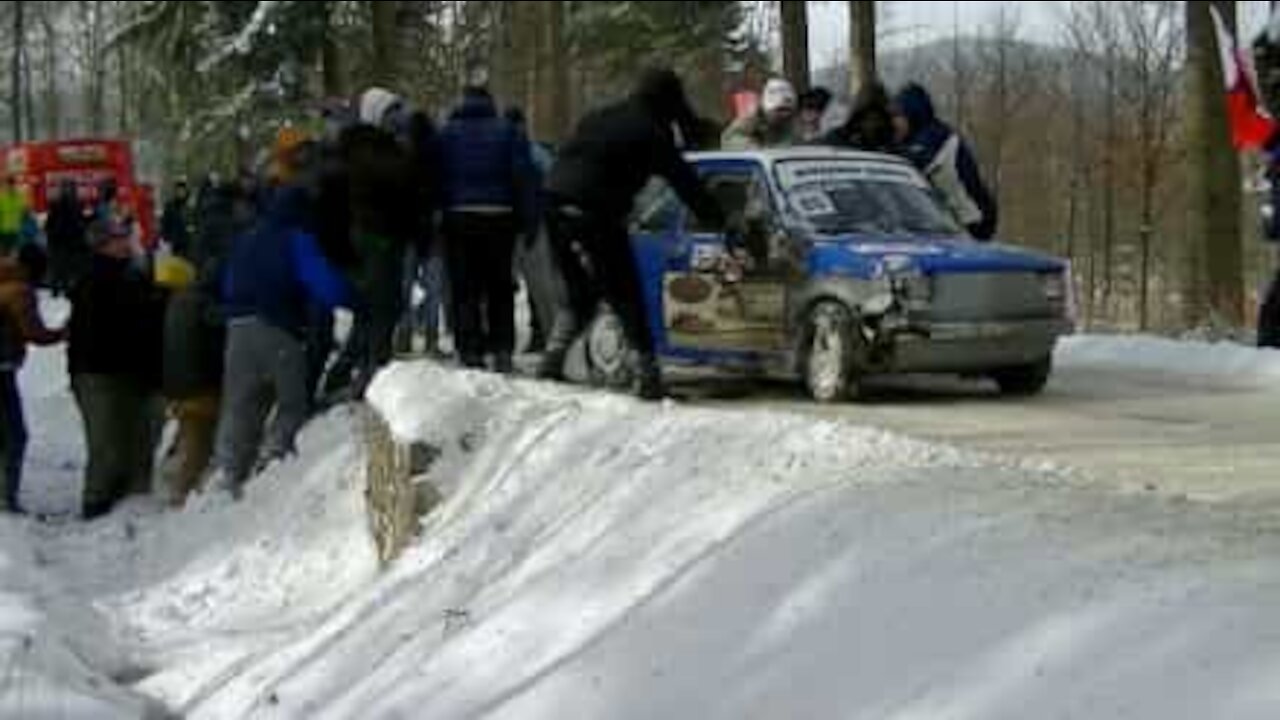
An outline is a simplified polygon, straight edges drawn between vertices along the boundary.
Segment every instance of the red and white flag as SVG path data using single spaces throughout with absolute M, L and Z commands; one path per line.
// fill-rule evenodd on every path
M 1228 116 L 1234 144 L 1238 150 L 1258 150 L 1263 148 L 1276 132 L 1280 125 L 1261 104 L 1253 69 L 1245 53 L 1241 51 L 1235 37 L 1229 32 L 1222 16 L 1216 7 L 1210 7 L 1217 35 L 1226 92 Z

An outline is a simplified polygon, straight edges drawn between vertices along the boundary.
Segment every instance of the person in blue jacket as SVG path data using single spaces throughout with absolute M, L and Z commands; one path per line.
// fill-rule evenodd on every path
M 304 342 L 313 305 L 329 308 L 352 307 L 354 294 L 348 282 L 321 251 L 314 229 L 314 201 L 303 188 L 281 188 L 254 229 L 234 240 L 222 275 L 222 302 L 228 325 L 224 394 L 215 453 L 217 468 L 237 496 L 258 462 L 268 462 L 293 454 L 296 436 L 307 418 L 309 403 L 307 392 L 308 360 Z M 274 401 L 275 411 L 264 441 L 264 429 Z
M 454 330 L 459 357 L 466 367 L 483 367 L 486 353 L 492 355 L 495 372 L 511 373 L 515 341 L 514 296 L 512 266 L 517 236 L 536 233 L 537 178 L 527 136 L 505 118 L 499 116 L 493 97 L 482 87 L 467 88 L 460 106 L 454 111 L 441 134 L 441 188 L 444 213 L 444 238 L 453 302 Z
M 996 234 L 998 217 L 996 201 L 982 179 L 970 148 L 954 130 L 937 117 L 934 104 L 928 92 L 920 85 L 912 83 L 905 86 L 894 101 L 892 110 L 897 152 L 911 162 L 927 177 L 942 196 L 947 206 L 975 240 L 988 241 Z

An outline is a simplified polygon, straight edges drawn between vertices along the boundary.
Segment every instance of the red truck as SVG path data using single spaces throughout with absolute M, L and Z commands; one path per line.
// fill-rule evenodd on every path
M 88 209 L 96 204 L 99 188 L 104 181 L 112 180 L 118 188 L 121 201 L 133 211 L 139 227 L 143 246 L 152 250 L 158 240 L 153 186 L 139 182 L 135 175 L 132 149 L 127 141 L 112 139 L 78 139 L 46 142 L 34 142 L 0 147 L 0 159 L 4 172 L 13 177 L 26 196 L 32 210 L 42 216 L 47 212 L 52 191 L 68 180 L 76 184 L 80 200 Z

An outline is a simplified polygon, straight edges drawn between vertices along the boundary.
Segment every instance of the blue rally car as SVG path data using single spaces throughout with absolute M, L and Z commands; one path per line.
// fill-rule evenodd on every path
M 655 181 L 638 200 L 632 226 L 632 245 L 640 267 L 650 322 L 663 363 L 681 363 L 802 378 L 813 398 L 826 403 L 857 397 L 861 381 L 868 376 L 908 373 L 944 373 L 991 378 L 1008 395 L 1037 395 L 1048 383 L 1056 339 L 1073 331 L 1071 283 L 1066 261 L 1013 247 L 973 242 L 950 216 L 925 178 L 910 165 L 892 156 L 810 148 L 754 152 L 693 154 L 689 157 L 730 218 L 726 227 L 703 227 L 664 184 Z M 596 320 L 586 338 L 587 364 L 595 380 L 607 384 L 626 382 L 631 357 L 616 319 L 606 313 Z

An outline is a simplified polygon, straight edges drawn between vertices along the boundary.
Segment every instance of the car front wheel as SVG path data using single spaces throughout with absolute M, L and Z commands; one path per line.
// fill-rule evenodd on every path
M 809 315 L 805 337 L 803 371 L 807 388 L 812 398 L 819 403 L 836 403 L 856 397 L 858 388 L 856 370 L 857 332 L 855 318 L 851 312 L 844 304 L 833 301 L 825 301 L 816 305 Z
M 996 382 L 1004 395 L 1014 397 L 1031 397 L 1041 394 L 1048 384 L 1052 371 L 1052 358 L 1046 358 L 1038 362 L 1026 365 L 1002 369 L 991 374 L 992 379 Z

